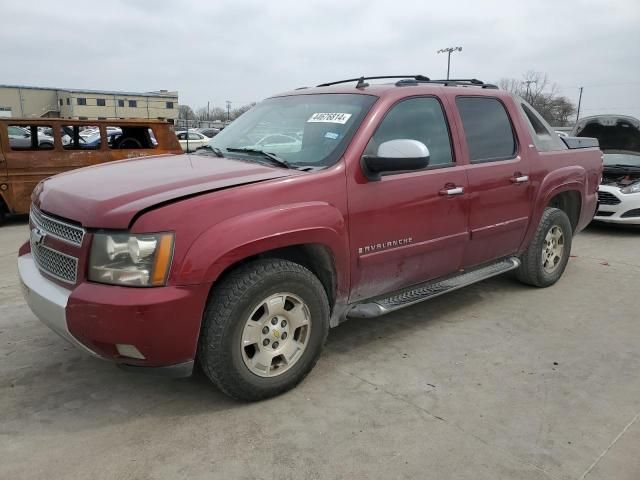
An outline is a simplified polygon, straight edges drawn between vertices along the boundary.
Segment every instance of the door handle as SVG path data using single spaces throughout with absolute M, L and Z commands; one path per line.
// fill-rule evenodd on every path
M 445 188 L 439 191 L 439 194 L 443 196 L 453 196 L 460 195 L 464 194 L 464 188 L 462 187 L 453 187 L 453 186 L 449 188 Z
M 512 183 L 519 184 L 525 183 L 529 181 L 529 176 L 527 175 L 521 175 L 519 172 L 514 174 L 510 179 Z

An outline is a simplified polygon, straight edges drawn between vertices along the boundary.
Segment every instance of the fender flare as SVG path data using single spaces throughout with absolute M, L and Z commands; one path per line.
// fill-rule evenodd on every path
M 275 249 L 302 244 L 315 244 L 327 248 L 333 257 L 336 274 L 336 286 L 338 293 L 348 288 L 349 277 L 348 240 L 345 217 L 336 207 L 325 202 L 314 201 L 280 206 L 254 211 L 227 219 L 205 230 L 193 243 L 185 255 L 178 278 L 181 284 L 214 283 L 224 271 L 241 260 Z
M 586 190 L 587 172 L 585 168 L 581 166 L 568 166 L 550 172 L 542 181 L 538 189 L 538 195 L 535 200 L 531 219 L 522 243 L 520 250 L 525 250 L 529 244 L 538 226 L 544 210 L 554 196 L 566 191 L 575 191 L 579 192 L 581 199 L 581 209 L 584 204 L 584 195 Z

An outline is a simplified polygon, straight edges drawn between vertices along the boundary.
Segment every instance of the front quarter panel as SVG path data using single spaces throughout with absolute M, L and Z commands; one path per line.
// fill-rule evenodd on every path
M 300 244 L 319 244 L 329 248 L 337 265 L 346 265 L 348 248 L 345 221 L 341 212 L 328 203 L 316 201 L 273 207 L 248 213 L 228 219 L 210 228 L 199 237 L 190 248 L 182 264 L 177 280 L 181 284 L 208 283 L 215 281 L 222 272 L 236 262 L 263 252 L 283 247 Z M 346 278 L 338 279 L 338 286 L 347 285 Z M 344 277 L 344 270 L 340 269 L 341 273 Z
M 269 250 L 299 244 L 318 244 L 327 247 L 332 254 L 337 274 L 336 282 L 339 294 L 348 288 L 348 242 L 346 212 L 347 207 L 345 186 L 344 165 L 339 163 L 330 169 L 231 188 L 178 201 L 149 211 L 137 219 L 132 229 L 133 233 L 175 231 L 175 245 L 172 265 L 168 285 L 189 285 L 213 282 L 228 267 L 241 260 Z

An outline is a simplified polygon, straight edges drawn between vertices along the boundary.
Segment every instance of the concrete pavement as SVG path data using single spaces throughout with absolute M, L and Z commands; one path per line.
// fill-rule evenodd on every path
M 574 240 L 573 257 L 562 280 L 551 289 L 528 288 L 507 277 L 493 279 L 377 320 L 352 320 L 332 331 L 317 367 L 300 387 L 278 398 L 254 404 L 237 404 L 216 391 L 202 375 L 178 381 L 127 373 L 75 350 L 34 318 L 22 300 L 16 278 L 15 254 L 28 232 L 24 220 L 0 228 L 0 478 L 13 479 L 299 479 L 582 479 L 640 479 L 640 324 L 638 320 L 640 288 L 640 231 L 592 227 Z

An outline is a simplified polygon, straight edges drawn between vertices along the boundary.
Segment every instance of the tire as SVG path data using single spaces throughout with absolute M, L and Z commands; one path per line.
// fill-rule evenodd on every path
M 131 137 L 127 137 L 120 140 L 119 140 L 117 148 L 122 149 L 140 149 L 142 148 L 142 144 L 138 139 Z
M 521 265 L 516 271 L 516 276 L 521 282 L 538 287 L 548 287 L 557 282 L 564 272 L 570 256 L 573 232 L 569 218 L 564 211 L 556 208 L 545 208 L 540 223 L 528 248 L 521 256 Z M 557 247 L 560 243 L 562 247 L 560 252 Z M 560 241 L 558 235 L 558 230 L 562 236 Z M 556 237 L 555 244 L 552 239 Z M 547 242 L 551 242 L 548 246 Z
M 214 287 L 204 314 L 198 349 L 198 358 L 205 374 L 219 389 L 232 398 L 247 401 L 254 401 L 276 396 L 294 387 L 302 381 L 315 365 L 325 342 L 329 327 L 329 305 L 326 293 L 318 278 L 301 265 L 281 259 L 264 259 L 249 263 L 235 270 Z M 268 357 L 273 356 L 269 364 Z
M 0 226 L 4 225 L 8 216 L 8 209 L 2 198 L 0 196 Z

